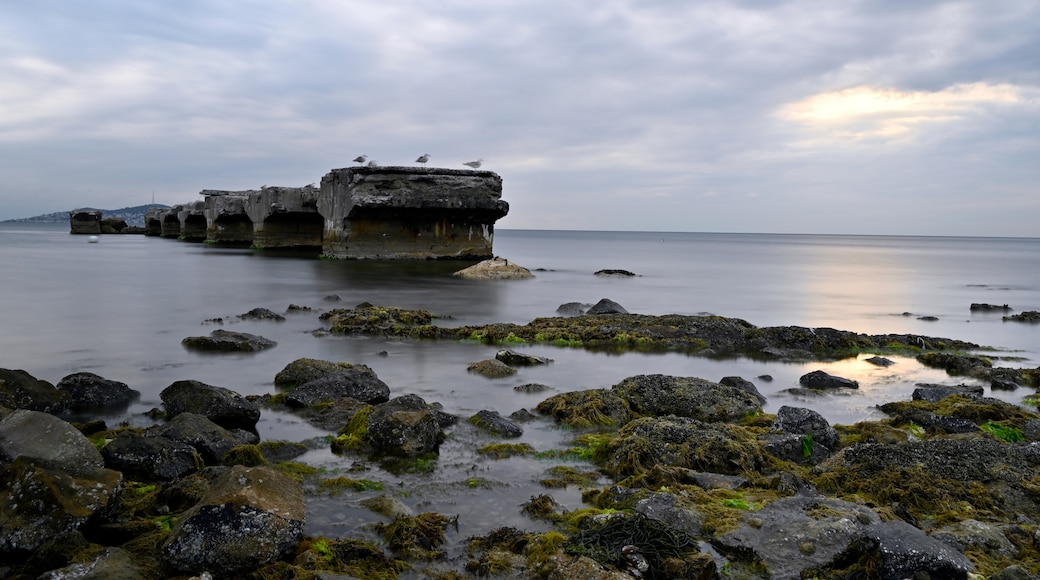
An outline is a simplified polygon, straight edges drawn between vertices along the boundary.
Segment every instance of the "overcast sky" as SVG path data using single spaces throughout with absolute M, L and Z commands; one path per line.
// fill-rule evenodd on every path
M 364 152 L 382 165 L 410 165 L 425 152 L 432 166 L 453 168 L 477 158 L 502 177 L 510 211 L 498 228 L 1006 236 L 1037 237 L 1040 220 L 1040 2 L 1031 0 L 941 1 L 859 1 L 465 0 L 243 1 L 37 0 L 0 3 L 0 220 L 88 206 L 112 209 L 152 202 L 172 204 L 196 201 L 200 190 L 307 185 Z

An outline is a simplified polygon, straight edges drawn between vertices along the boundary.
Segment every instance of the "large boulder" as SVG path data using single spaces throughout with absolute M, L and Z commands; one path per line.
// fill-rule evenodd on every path
M 126 406 L 141 394 L 132 388 L 124 383 L 104 378 L 95 374 L 87 372 L 80 372 L 68 375 L 61 379 L 56 386 L 58 390 L 64 392 L 68 408 L 73 411 L 83 411 L 111 407 Z
M 305 505 L 302 484 L 271 468 L 234 466 L 217 479 L 199 502 L 178 518 L 178 522 L 162 546 L 162 552 L 166 561 L 173 569 L 186 573 L 198 573 L 206 571 L 219 576 L 230 576 L 239 572 L 253 570 L 279 559 L 291 551 L 302 540 L 305 517 Z
M 284 397 L 286 404 L 295 407 L 306 407 L 322 402 L 333 401 L 343 398 L 350 398 L 367 403 L 374 404 L 388 401 L 390 392 L 388 385 L 378 378 L 375 372 L 365 365 L 353 365 L 352 368 L 342 370 L 311 380 L 296 387 Z
M 857 389 L 859 385 L 857 381 L 829 374 L 821 370 L 815 370 L 800 377 L 799 383 L 806 388 L 819 390 L 826 389 L 849 388 Z
M 508 419 L 502 417 L 497 411 L 487 410 L 482 410 L 470 417 L 469 421 L 478 427 L 494 435 L 509 438 L 513 438 L 522 436 L 523 430 L 520 426 Z
M 626 309 L 616 302 L 607 298 L 603 298 L 587 310 L 586 314 L 592 315 L 601 314 L 626 314 L 630 313 Z
M 215 465 L 220 464 L 222 459 L 227 452 L 234 447 L 246 443 L 240 437 L 202 415 L 194 413 L 181 413 L 165 424 L 155 426 L 149 430 L 149 434 L 156 435 L 189 445 L 196 450 L 207 465 Z
M 505 259 L 497 257 L 491 259 L 482 261 L 472 266 L 458 271 L 453 274 L 454 276 L 466 279 L 480 279 L 484 280 L 495 279 L 525 279 L 534 277 L 530 270 L 515 263 L 511 263 Z
M 25 409 L 50 413 L 58 413 L 64 409 L 64 394 L 55 388 L 51 383 L 37 379 L 25 371 L 0 368 L 0 406 L 12 409 Z
M 404 395 L 373 407 L 366 421 L 368 439 L 375 449 L 393 455 L 412 457 L 438 451 L 445 437 L 437 412 L 420 397 L 416 395 Z
M 778 410 L 773 429 L 780 432 L 811 437 L 812 446 L 821 446 L 830 451 L 837 450 L 839 443 L 839 436 L 837 432 L 822 415 L 810 409 L 788 406 L 784 405 Z
M 124 431 L 118 435 L 102 449 L 101 453 L 108 467 L 122 472 L 134 480 L 164 483 L 174 481 L 184 476 L 199 470 L 204 464 L 202 459 L 194 447 L 186 443 L 156 435 L 146 435 L 132 431 Z
M 253 429 L 259 420 L 260 410 L 258 406 L 230 389 L 210 385 L 194 380 L 182 380 L 173 383 L 160 393 L 168 418 L 172 418 L 182 413 L 194 413 L 199 414 L 226 428 L 236 428 Z
M 89 440 L 69 423 L 47 413 L 22 409 L 14 411 L 0 420 L 0 464 L 9 463 L 22 456 L 53 461 L 73 468 L 82 467 L 100 468 L 104 466 L 104 462 L 99 452 Z
M 639 415 L 650 416 L 675 415 L 709 422 L 732 421 L 762 410 L 761 403 L 753 394 L 741 389 L 694 377 L 682 377 L 654 374 L 628 377 L 612 387 L 613 391 L 625 400 L 632 411 Z
M 275 375 L 274 384 L 282 389 L 292 389 L 307 382 L 338 372 L 353 369 L 355 365 L 343 362 L 336 363 L 319 359 L 305 358 L 293 360 Z

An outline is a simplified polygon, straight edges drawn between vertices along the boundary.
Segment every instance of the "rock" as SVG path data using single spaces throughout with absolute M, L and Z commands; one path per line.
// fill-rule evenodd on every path
M 637 275 L 632 272 L 627 270 L 619 269 L 603 269 L 596 272 L 595 273 L 596 276 L 607 277 L 634 277 Z
M 701 533 L 705 517 L 693 505 L 681 505 L 682 499 L 675 495 L 666 493 L 647 492 L 645 496 L 635 502 L 633 512 L 662 523 L 691 537 L 698 537 Z
M 70 424 L 52 415 L 43 412 L 20 409 L 12 412 L 0 420 L 0 465 L 12 462 L 18 458 L 23 457 L 51 461 L 70 468 L 80 467 L 100 468 L 104 466 L 104 461 L 97 449 L 84 435 Z
M 498 412 L 487 410 L 480 410 L 468 420 L 478 427 L 492 434 L 508 438 L 513 438 L 523 436 L 523 429 L 511 421 L 500 416 Z
M 620 429 L 617 436 L 605 445 L 604 454 L 607 458 L 603 467 L 611 476 L 620 477 L 636 474 L 657 465 L 672 466 L 695 470 L 735 475 L 758 470 L 765 463 L 754 436 L 741 427 L 719 423 L 709 423 L 685 417 L 668 416 L 664 417 L 646 417 L 633 420 Z
M 799 382 L 802 386 L 812 389 L 859 388 L 859 385 L 857 381 L 831 375 L 821 370 L 817 370 L 806 374 L 800 377 Z
M 274 379 L 274 385 L 284 389 L 292 389 L 307 382 L 338 372 L 352 369 L 355 365 L 344 362 L 333 362 L 309 358 L 300 358 L 290 363 L 277 373 Z
M 256 404 L 247 400 L 237 393 L 225 388 L 213 386 L 194 380 L 182 380 L 172 384 L 160 393 L 168 417 L 172 418 L 181 413 L 197 413 L 226 428 L 237 428 L 254 429 L 260 417 L 260 409 Z
M 923 316 L 917 317 L 918 320 L 932 322 L 937 321 L 940 319 L 936 316 L 932 315 L 927 315 Z
M 412 509 L 398 499 L 390 495 L 384 494 L 379 495 L 361 500 L 360 504 L 375 512 L 392 520 L 401 517 L 409 517 L 415 515 Z
M 761 402 L 752 394 L 739 388 L 723 385 L 695 377 L 682 377 L 654 374 L 628 377 L 612 387 L 613 391 L 628 403 L 628 407 L 636 414 L 654 416 L 675 415 L 709 422 L 737 420 L 748 414 L 761 411 Z
M 495 359 L 511 366 L 533 366 L 544 365 L 552 363 L 553 359 L 526 354 L 519 353 L 508 349 L 501 349 L 496 354 Z
M 740 556 L 739 560 L 759 562 L 768 578 L 801 578 L 803 570 L 823 567 L 838 559 L 850 546 L 863 538 L 869 525 L 881 522 L 880 518 L 867 507 L 836 499 L 812 495 L 798 495 L 775 500 L 745 519 L 737 529 L 720 535 L 713 544 L 723 553 Z
M 101 234 L 102 211 L 89 209 L 77 209 L 69 212 L 70 220 L 70 233 L 79 235 L 82 234 Z
M 108 509 L 122 489 L 123 476 L 120 472 L 99 467 L 91 463 L 76 463 L 66 458 L 62 460 L 44 459 L 23 455 L 1 468 L 0 478 L 5 484 L 0 490 L 0 562 L 7 562 L 27 556 L 55 536 L 77 530 L 95 515 Z
M 188 337 L 182 340 L 182 344 L 187 348 L 195 350 L 223 352 L 254 352 L 277 346 L 276 342 L 260 336 L 241 332 L 235 332 L 218 329 L 211 332 L 210 336 L 204 336 Z
M 984 394 L 984 388 L 980 385 L 975 386 L 971 385 L 946 385 L 918 383 L 912 394 L 912 400 L 921 400 L 934 403 L 952 395 L 960 396 L 971 399 L 976 399 L 980 397 Z
M 965 556 L 947 544 L 930 537 L 918 528 L 899 520 L 873 523 L 864 532 L 865 537 L 850 549 L 869 558 L 871 553 L 880 559 L 880 569 L 877 577 L 887 580 L 896 580 L 919 577 L 922 573 L 927 578 L 940 578 L 954 580 L 967 580 L 969 572 L 973 572 L 975 567 Z
M 628 314 L 629 312 L 619 304 L 607 298 L 603 298 L 587 310 L 586 314 L 590 315 L 603 314 Z
M 1001 379 L 993 379 L 990 383 L 991 388 L 995 390 L 999 390 L 1010 391 L 1016 390 L 1019 386 L 1018 384 L 1012 381 Z
M 186 412 L 177 415 L 167 423 L 150 428 L 146 434 L 156 435 L 189 445 L 196 450 L 207 465 L 220 465 L 224 456 L 232 448 L 245 443 L 241 438 L 202 415 Z
M 770 433 L 761 437 L 762 450 L 775 457 L 796 463 L 806 463 L 817 464 L 827 458 L 831 451 L 826 446 L 813 444 L 812 439 L 804 435 L 788 433 Z
M 148 577 L 140 567 L 136 564 L 132 555 L 129 551 L 118 547 L 107 547 L 89 562 L 73 564 L 62 568 L 50 571 L 40 576 L 38 580 L 146 580 Z
M 472 266 L 458 271 L 453 274 L 454 276 L 466 279 L 490 280 L 495 279 L 499 280 L 522 279 L 534 278 L 534 275 L 528 269 L 502 258 L 495 257 L 491 259 L 482 261 Z
M 1033 323 L 1040 322 L 1040 311 L 1025 311 L 1021 313 L 1003 317 L 1003 320 L 1008 321 L 1013 321 Z
M 467 369 L 470 372 L 479 374 L 488 378 L 501 378 L 513 375 L 517 373 L 516 369 L 496 359 L 486 359 L 488 360 L 479 361 L 468 366 Z
M 258 320 L 283 321 L 287 319 L 282 315 L 265 308 L 255 308 L 246 313 L 239 315 L 239 319 L 250 320 Z
M 890 359 L 884 357 L 878 356 L 874 356 L 863 360 L 869 363 L 881 367 L 887 367 L 895 364 L 895 362 Z
M 124 383 L 103 378 L 95 374 L 87 372 L 80 372 L 68 375 L 60 380 L 57 385 L 57 389 L 65 394 L 66 407 L 74 411 L 82 411 L 129 405 L 133 400 L 140 396 L 140 392 L 130 388 Z
M 968 548 L 1004 559 L 1012 559 L 1018 556 L 1019 549 L 1001 530 L 999 526 L 982 522 L 974 519 L 966 519 L 945 526 L 931 532 L 930 536 L 951 546 L 963 554 Z
M 793 407 L 784 405 L 777 412 L 777 417 L 773 425 L 773 429 L 779 432 L 811 437 L 811 443 L 813 447 L 820 446 L 824 447 L 827 452 L 838 449 L 839 443 L 839 436 L 837 432 L 822 415 L 810 409 Z
M 538 383 L 525 383 L 527 384 L 518 385 L 512 388 L 514 391 L 522 393 L 541 393 L 550 390 L 550 386 Z
M 321 402 L 333 401 L 342 398 L 350 398 L 366 403 L 375 404 L 389 401 L 390 389 L 368 366 L 355 364 L 352 368 L 333 373 L 307 382 L 295 388 L 285 396 L 285 401 L 288 406 L 295 407 L 311 406 Z
M 323 301 L 330 302 L 338 302 L 342 300 L 340 296 L 337 294 L 331 294 L 324 297 L 323 296 Z
M 438 415 L 423 399 L 415 395 L 404 395 L 374 406 L 368 416 L 366 424 L 368 441 L 378 450 L 389 454 L 410 457 L 437 452 L 445 437 Z
M 997 573 L 990 576 L 988 580 L 1036 580 L 1040 577 L 1029 573 L 1022 565 L 1015 564 L 1005 568 Z
M 0 406 L 12 409 L 24 409 L 54 414 L 62 411 L 65 406 L 63 392 L 56 389 L 51 383 L 37 379 L 23 370 L 0 369 Z
M 551 416 L 564 425 L 581 428 L 597 426 L 620 426 L 629 422 L 633 416 L 626 401 L 613 390 L 599 389 L 590 389 L 582 391 L 573 391 L 552 396 L 544 400 L 535 407 L 537 412 Z
M 975 312 L 1008 311 L 1012 309 L 1006 304 L 1002 305 L 995 305 L 984 303 L 972 303 L 970 306 L 970 311 Z
M 585 314 L 592 305 L 590 304 L 575 302 L 570 302 L 559 305 L 555 312 L 565 316 L 577 316 Z
M 216 480 L 199 502 L 178 518 L 176 525 L 162 546 L 162 552 L 167 563 L 176 570 L 187 573 L 209 572 L 220 576 L 253 570 L 286 556 L 302 539 L 305 516 L 304 494 L 300 483 L 270 468 L 234 466 Z
M 893 417 L 899 423 L 913 423 L 929 431 L 949 434 L 977 432 L 979 428 L 973 420 L 961 417 L 941 415 L 928 410 L 896 402 L 880 405 L 879 409 Z
M 760 393 L 756 386 L 752 382 L 737 376 L 727 376 L 719 380 L 719 384 L 737 388 L 755 396 L 762 406 L 767 402 L 767 398 Z M 757 377 L 768 382 L 772 381 L 772 377 L 767 375 Z
M 164 437 L 153 435 L 149 436 L 131 431 L 123 431 L 102 448 L 101 454 L 107 467 L 124 473 L 130 478 L 140 481 L 165 483 L 177 480 L 202 468 L 204 462 L 195 449 L 191 445 Z

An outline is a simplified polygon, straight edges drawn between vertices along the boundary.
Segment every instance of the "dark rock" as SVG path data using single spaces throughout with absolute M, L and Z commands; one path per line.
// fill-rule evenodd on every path
M 1018 384 L 1012 381 L 1001 379 L 993 379 L 990 384 L 991 388 L 995 390 L 1002 390 L 1009 391 L 1016 390 L 1019 386 Z
M 761 564 L 769 578 L 801 578 L 803 570 L 826 566 L 836 560 L 852 545 L 863 538 L 869 526 L 880 522 L 880 518 L 869 508 L 853 503 L 821 496 L 802 495 L 781 498 L 756 511 L 735 530 L 720 535 L 713 544 L 725 554 L 740 555 L 741 560 L 752 560 Z
M 147 435 L 156 435 L 189 445 L 197 451 L 205 463 L 209 465 L 219 465 L 227 452 L 234 447 L 245 443 L 241 438 L 202 415 L 186 412 L 175 416 L 168 423 L 156 426 L 148 430 Z
M 61 412 L 65 406 L 63 392 L 58 390 L 49 382 L 37 379 L 23 370 L 13 370 L 0 368 L 0 406 L 6 407 L 10 409 L 24 409 L 55 414 Z
M 342 300 L 340 296 L 336 294 L 331 294 L 324 297 L 323 296 L 323 300 L 327 302 L 339 302 Z
M 811 409 L 785 406 L 778 410 L 773 429 L 780 432 L 805 436 L 810 436 L 813 447 L 822 446 L 829 450 L 836 450 L 839 445 L 839 436 L 837 432 L 822 415 Z
M 69 580 L 73 579 L 90 580 L 146 580 L 149 576 L 137 565 L 131 552 L 118 547 L 108 547 L 103 550 L 89 562 L 72 564 L 68 566 L 50 571 L 40 576 L 38 580 Z
M 471 423 L 484 430 L 492 434 L 508 438 L 513 438 L 523 436 L 523 429 L 511 421 L 500 416 L 498 412 L 489 410 L 480 410 L 469 419 Z
M 333 373 L 307 382 L 295 388 L 285 396 L 286 404 L 293 407 L 302 407 L 314 405 L 321 402 L 333 401 L 342 398 L 350 398 L 367 403 L 374 404 L 389 401 L 390 389 L 370 368 L 364 365 L 354 365 L 352 368 Z
M 121 471 L 134 480 L 160 483 L 171 482 L 200 469 L 204 462 L 195 449 L 189 444 L 158 436 L 149 436 L 131 431 L 124 431 L 106 445 L 101 452 L 107 466 L 111 469 Z
M 566 316 L 575 316 L 584 315 L 592 305 L 590 304 L 575 302 L 569 302 L 560 305 L 556 310 L 556 313 Z
M 627 310 L 617 303 L 609 299 L 603 298 L 598 302 L 587 310 L 586 314 L 591 315 L 614 314 L 628 314 Z
M 683 482 L 695 485 L 707 491 L 718 489 L 734 490 L 742 488 L 748 484 L 748 479 L 740 476 L 698 471 L 682 469 Z
M 915 359 L 926 366 L 943 369 L 952 375 L 959 375 L 976 376 L 987 371 L 992 368 L 992 361 L 985 357 L 939 352 L 931 352 L 918 355 Z
M 508 349 L 501 349 L 496 354 L 495 359 L 511 366 L 531 366 L 544 365 L 552 363 L 554 359 L 532 355 L 519 353 Z
M 226 428 L 239 428 L 254 429 L 260 417 L 260 409 L 256 404 L 247 400 L 237 393 L 226 388 L 213 386 L 194 380 L 182 380 L 172 384 L 161 392 L 160 396 L 169 418 L 185 412 L 199 414 Z
M 949 434 L 977 432 L 979 428 L 974 421 L 964 418 L 937 414 L 927 410 L 888 403 L 879 407 L 882 411 L 889 414 L 900 423 L 913 423 L 927 430 Z
M 1008 311 L 1012 309 L 1007 304 L 1001 305 L 995 305 L 984 303 L 972 303 L 969 309 L 973 312 L 983 312 L 1004 311 Z
M 945 543 L 930 537 L 918 528 L 899 520 L 873 523 L 865 531 L 864 538 L 849 550 L 863 554 L 875 554 L 880 557 L 881 568 L 878 572 L 878 577 L 884 580 L 898 580 L 917 577 L 922 574 L 929 578 L 940 578 L 954 580 L 967 580 L 969 572 L 973 572 L 975 568 L 966 556 Z
M 881 367 L 887 367 L 895 364 L 895 362 L 885 357 L 878 356 L 874 356 L 863 360 L 869 363 Z
M 11 462 L 20 457 L 25 457 L 56 462 L 61 465 L 98 467 L 104 467 L 104 462 L 99 452 L 89 440 L 69 423 L 47 413 L 22 409 L 18 409 L 0 419 L 0 465 Z
M 748 414 L 761 411 L 761 403 L 753 394 L 739 388 L 720 384 L 695 377 L 680 377 L 655 374 L 628 377 L 612 387 L 613 391 L 625 400 L 632 411 L 638 414 L 654 416 L 673 415 L 692 418 L 707 422 L 736 420 Z
M 286 320 L 285 316 L 282 315 L 265 308 L 255 308 L 246 313 L 239 315 L 239 319 L 250 320 L 259 320 L 282 321 Z
M 938 317 L 931 315 L 927 315 L 925 316 L 921 316 L 917 318 L 918 320 L 931 322 L 934 321 L 938 321 L 939 319 Z
M 953 547 L 958 551 L 962 553 L 969 549 L 1007 560 L 1012 560 L 1019 554 L 1019 548 L 1003 533 L 1000 526 L 972 519 L 965 519 L 932 531 L 929 535 L 933 538 L 941 541 Z
M 727 376 L 719 380 L 719 384 L 736 388 L 749 393 L 756 397 L 760 404 L 765 404 L 767 400 L 752 382 L 737 376 Z M 766 379 L 762 378 L 769 375 L 759 376 L 760 379 L 771 381 L 772 377 Z
M 445 437 L 437 412 L 421 398 L 416 395 L 404 395 L 373 407 L 367 419 L 368 440 L 376 449 L 389 454 L 410 457 L 438 451 L 440 444 L 444 441 Z
M 984 395 L 984 388 L 980 385 L 975 386 L 971 385 L 949 385 L 918 383 L 912 394 L 912 400 L 922 400 L 930 402 L 937 402 L 944 398 L 953 395 L 960 396 L 971 399 L 976 399 Z
M 1022 565 L 1015 564 L 1005 568 L 989 577 L 989 580 L 1036 580 L 1040 577 L 1029 573 Z
M 468 366 L 467 371 L 474 373 L 479 374 L 488 378 L 503 378 L 517 373 L 516 369 L 496 359 L 486 359 L 488 360 L 479 361 Z
M 286 310 L 286 313 L 289 314 L 308 313 L 313 311 L 312 307 L 293 304 L 289 304 Z
M 645 497 L 636 501 L 633 509 L 635 513 L 665 524 L 669 529 L 677 530 L 690 537 L 696 537 L 701 534 L 705 517 L 692 505 L 683 505 L 683 501 L 675 495 L 666 493 L 649 492 Z
M 128 405 L 141 394 L 124 383 L 103 378 L 95 374 L 87 372 L 81 372 L 68 375 L 60 380 L 57 385 L 57 389 L 65 393 L 65 398 L 68 408 L 74 411 L 80 411 Z
M 817 370 L 806 374 L 799 378 L 799 382 L 802 386 L 812 389 L 856 388 L 860 387 L 857 381 L 831 375 L 821 370 Z
M 1013 321 L 1033 323 L 1040 322 L 1040 311 L 1025 311 L 1021 313 L 1003 317 L 1003 320 L 1008 321 Z
M 209 572 L 221 576 L 230 576 L 240 572 L 255 570 L 288 554 L 302 540 L 305 517 L 305 505 L 302 485 L 280 472 L 264 467 L 233 466 L 215 481 L 198 504 L 179 517 L 176 525 L 162 546 L 162 552 L 167 563 L 176 570 L 187 573 Z
M 338 372 L 354 368 L 354 364 L 343 362 L 332 362 L 318 359 L 306 358 L 299 358 L 290 363 L 277 373 L 274 379 L 274 384 L 280 388 L 291 389 L 310 381 Z
M 310 449 L 302 443 L 287 441 L 265 441 L 258 444 L 261 452 L 267 461 L 273 463 L 292 460 L 306 453 Z
M 622 269 L 602 269 L 594 273 L 596 276 L 611 277 L 633 277 L 637 276 L 633 272 Z
M 208 336 L 188 337 L 182 340 L 182 344 L 189 349 L 220 352 L 254 352 L 277 346 L 276 342 L 260 336 L 247 333 L 227 331 L 219 329 L 214 331 Z
M 766 382 L 771 382 L 774 380 L 772 376 L 768 374 L 764 374 L 759 376 L 755 378 L 757 378 Z
M 526 409 L 522 408 L 510 414 L 509 417 L 512 420 L 518 422 L 528 422 L 534 420 L 538 418 L 537 416 Z M 1039 421 L 1037 427 L 1040 431 L 1040 423 Z
M 761 437 L 761 441 L 763 450 L 773 456 L 781 459 L 797 463 L 804 463 L 817 464 L 826 459 L 830 453 L 830 449 L 825 446 L 812 444 L 812 439 L 804 435 L 788 433 L 770 433 Z
M 538 383 L 525 383 L 527 384 L 518 385 L 512 388 L 514 391 L 522 393 L 541 393 L 550 390 L 550 386 Z

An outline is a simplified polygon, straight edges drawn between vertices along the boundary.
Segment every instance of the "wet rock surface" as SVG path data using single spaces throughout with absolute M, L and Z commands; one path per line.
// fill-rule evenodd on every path
M 221 352 L 254 352 L 274 347 L 277 343 L 264 337 L 247 333 L 228 331 L 220 329 L 214 331 L 208 336 L 188 337 L 182 340 L 182 344 L 187 348 L 195 350 Z

